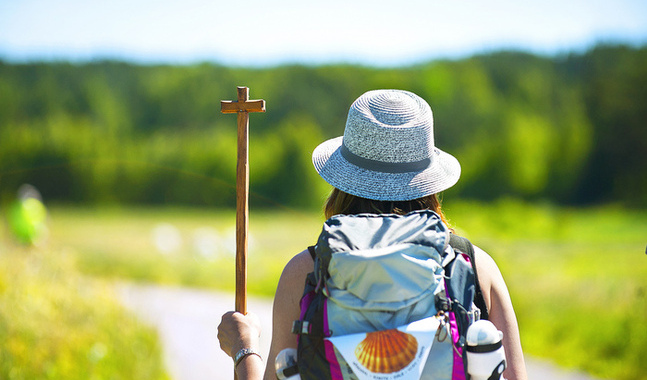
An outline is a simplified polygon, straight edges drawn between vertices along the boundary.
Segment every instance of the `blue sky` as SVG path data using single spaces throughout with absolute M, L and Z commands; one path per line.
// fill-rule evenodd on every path
M 543 1 L 497 0 L 486 1 L 462 0 L 389 0 L 331 0 L 319 1 L 297 0 L 248 0 L 244 1 L 164 0 L 0 0 L 0 58 L 18 61 L 47 59 L 81 61 L 102 58 L 115 58 L 147 63 L 155 62 L 184 63 L 207 61 L 248 66 L 262 66 L 291 62 L 313 64 L 345 62 L 381 66 L 404 65 L 435 58 L 457 58 L 481 52 L 507 48 L 520 49 L 542 54 L 553 54 L 568 51 L 582 51 L 598 42 L 622 42 L 638 45 L 647 43 L 647 0 L 547 0 Z

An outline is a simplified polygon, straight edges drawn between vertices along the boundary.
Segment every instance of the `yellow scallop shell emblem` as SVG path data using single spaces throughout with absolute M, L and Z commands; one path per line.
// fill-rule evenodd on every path
M 403 369 L 412 362 L 416 355 L 418 347 L 417 339 L 414 336 L 396 329 L 380 331 L 369 332 L 364 340 L 358 344 L 355 350 L 355 354 L 359 361 L 365 368 L 374 373 L 384 373 L 384 374 L 397 372 Z

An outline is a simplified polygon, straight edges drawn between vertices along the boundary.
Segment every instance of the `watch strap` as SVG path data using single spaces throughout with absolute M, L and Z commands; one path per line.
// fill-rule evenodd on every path
M 248 348 L 244 348 L 240 350 L 233 356 L 234 366 L 235 367 L 237 367 L 240 362 L 244 358 L 249 355 L 255 355 L 262 359 L 261 354 L 254 350 L 255 349 Z

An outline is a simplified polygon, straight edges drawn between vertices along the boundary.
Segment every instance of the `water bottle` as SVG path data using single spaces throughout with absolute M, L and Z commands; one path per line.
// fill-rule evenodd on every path
M 480 320 L 473 323 L 468 329 L 466 337 L 467 363 L 467 371 L 472 380 L 502 380 L 502 374 L 506 367 L 505 351 L 502 342 L 503 333 L 496 328 L 490 321 L 484 320 Z
M 282 380 L 301 380 L 300 376 L 298 372 L 297 363 L 297 350 L 293 348 L 289 348 L 281 351 L 277 356 L 275 362 L 275 367 L 277 379 Z

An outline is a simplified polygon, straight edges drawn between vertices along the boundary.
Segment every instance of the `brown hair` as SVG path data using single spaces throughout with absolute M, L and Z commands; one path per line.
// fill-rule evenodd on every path
M 442 211 L 440 202 L 438 198 L 435 194 L 412 200 L 404 201 L 380 201 L 363 198 L 346 193 L 334 187 L 324 206 L 324 212 L 326 219 L 338 214 L 351 214 L 370 213 L 385 214 L 389 213 L 403 215 L 415 210 L 431 210 L 437 213 L 445 224 L 449 225 L 448 221 Z

